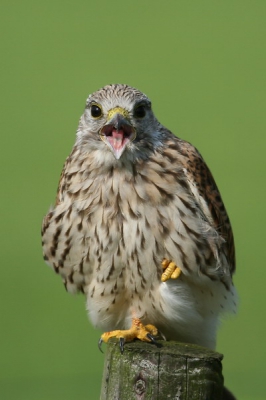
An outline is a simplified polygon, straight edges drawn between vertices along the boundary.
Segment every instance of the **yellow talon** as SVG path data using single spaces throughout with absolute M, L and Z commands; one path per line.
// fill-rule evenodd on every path
M 158 334 L 158 329 L 153 325 L 149 324 L 144 326 L 138 318 L 132 318 L 132 325 L 130 329 L 124 330 L 117 330 L 103 333 L 98 344 L 100 351 L 102 342 L 107 343 L 110 338 L 118 338 L 120 343 L 120 349 L 122 353 L 124 350 L 124 343 L 133 341 L 134 339 L 138 339 L 142 341 L 156 343 L 155 338 Z
M 169 261 L 167 259 L 163 259 L 162 264 L 161 262 L 163 269 L 167 268 L 168 264 L 169 266 Z
M 176 279 L 180 276 L 181 272 L 181 269 L 178 267 L 177 266 L 171 276 L 171 279 Z
M 176 279 L 180 276 L 181 272 L 181 269 L 173 262 L 168 261 L 170 260 L 164 259 L 162 262 L 162 266 L 164 270 L 164 271 L 161 277 L 161 281 L 164 282 L 165 282 L 170 279 Z
M 176 268 L 175 263 L 171 262 L 166 268 L 162 275 L 161 280 L 164 282 L 171 278 L 172 275 L 175 269 Z

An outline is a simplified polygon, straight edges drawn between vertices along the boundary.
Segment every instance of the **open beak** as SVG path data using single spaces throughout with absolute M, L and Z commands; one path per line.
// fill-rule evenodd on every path
M 108 121 L 106 125 L 101 129 L 100 134 L 101 138 L 112 151 L 114 155 L 117 160 L 121 157 L 128 143 L 132 142 L 136 136 L 136 132 L 134 128 L 129 121 L 127 111 L 119 107 L 115 109 L 109 111 L 108 117 Z

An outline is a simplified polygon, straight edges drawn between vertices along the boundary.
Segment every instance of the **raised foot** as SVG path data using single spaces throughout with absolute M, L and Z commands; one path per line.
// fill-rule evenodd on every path
M 161 281 L 164 282 L 165 282 L 170 279 L 176 279 L 180 276 L 181 272 L 181 270 L 174 262 L 167 259 L 163 259 L 162 263 L 162 267 L 164 270 L 164 271 L 161 277 Z
M 103 333 L 98 343 L 98 346 L 101 352 L 101 345 L 103 342 L 107 343 L 110 338 L 118 338 L 119 340 L 120 350 L 122 354 L 124 350 L 124 345 L 126 342 L 130 342 L 134 340 L 134 339 L 138 339 L 142 341 L 151 342 L 156 344 L 155 336 L 159 335 L 156 327 L 150 324 L 144 326 L 138 318 L 134 318 L 132 321 L 132 325 L 130 329 L 126 330 L 117 330 Z

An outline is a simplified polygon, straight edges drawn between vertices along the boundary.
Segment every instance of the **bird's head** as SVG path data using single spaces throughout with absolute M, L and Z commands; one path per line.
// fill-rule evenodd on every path
M 158 139 L 158 133 L 157 132 L 159 124 L 154 115 L 151 108 L 151 103 L 147 96 L 135 89 L 126 85 L 118 84 L 114 84 L 106 86 L 92 94 L 87 99 L 85 111 L 80 121 L 79 129 L 77 135 L 79 140 L 89 148 L 111 152 L 115 159 L 118 160 L 124 155 L 128 153 L 134 154 L 140 151 L 154 147 L 153 141 Z

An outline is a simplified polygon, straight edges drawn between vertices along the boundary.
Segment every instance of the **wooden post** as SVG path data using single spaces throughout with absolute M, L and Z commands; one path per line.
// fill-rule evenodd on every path
M 222 355 L 213 351 L 194 345 L 171 342 L 159 341 L 159 347 L 154 345 L 138 341 L 125 344 L 125 349 L 123 354 L 120 353 L 119 345 L 117 340 L 111 339 L 107 345 L 100 400 L 205 400 L 223 400 L 224 393 L 221 361 L 223 357 Z

